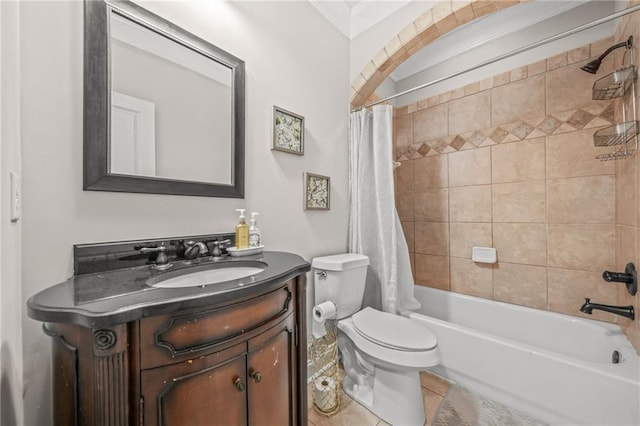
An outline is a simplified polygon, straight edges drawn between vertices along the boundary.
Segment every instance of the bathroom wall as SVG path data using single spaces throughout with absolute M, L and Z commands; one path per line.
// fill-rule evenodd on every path
M 347 220 L 347 182 L 349 79 L 349 42 L 307 2 L 140 2 L 143 6 L 246 61 L 246 198 L 242 200 L 210 198 L 82 191 L 82 93 L 83 5 L 81 1 L 55 2 L 19 2 L 20 47 L 22 80 L 20 85 L 24 199 L 22 261 L 22 307 L 28 297 L 45 288 L 67 279 L 72 275 L 72 245 L 78 243 L 227 231 L 233 230 L 237 219 L 236 208 L 245 208 L 261 212 L 259 223 L 267 249 L 295 252 L 310 260 L 314 256 L 336 253 L 346 250 Z M 50 424 L 51 408 L 49 338 L 42 333 L 41 324 L 23 315 L 24 353 L 24 425 Z M 274 104 L 305 116 L 305 156 L 299 156 L 271 151 L 272 113 Z M 331 176 L 331 211 L 303 211 L 302 176 L 305 171 Z M 9 284 L 18 288 L 18 281 Z
M 640 225 L 639 193 L 640 183 L 639 178 L 640 158 L 635 152 L 630 158 L 616 161 L 616 180 L 617 206 L 616 227 L 618 242 L 618 259 L 617 270 L 622 271 L 627 263 L 632 262 L 637 266 L 640 261 L 640 233 L 637 229 Z M 626 41 L 629 36 L 633 36 L 635 45 L 633 49 L 636 65 L 639 57 L 640 49 L 637 43 L 640 38 L 640 13 L 636 13 L 625 16 L 616 29 L 615 43 Z M 625 318 L 619 318 L 618 321 L 638 352 L 640 352 L 640 323 L 638 319 L 632 321 Z M 637 317 L 640 306 L 640 295 L 630 296 L 623 285 L 618 285 L 618 305 L 634 305 Z M 622 63 L 622 52 L 618 49 L 615 56 L 616 67 L 620 67 Z M 616 121 L 622 122 L 620 101 L 618 103 Z M 632 1 L 627 6 L 636 5 L 640 2 Z M 628 144 L 635 149 L 635 140 Z M 627 103 L 627 111 L 631 111 L 631 104 Z M 627 58 L 625 65 L 629 63 Z M 636 119 L 640 119 L 639 115 Z
M 20 79 L 18 6 L 16 2 L 0 2 L 0 170 L 0 192 L 1 196 L 0 201 L 0 311 L 0 425 L 23 425 L 22 382 L 22 328 L 15 324 L 20 324 L 22 312 L 21 273 L 21 248 L 22 222 L 11 221 L 10 212 L 10 195 L 9 174 L 12 171 L 22 176 L 20 145 L 20 102 L 19 83 Z
M 605 60 L 597 77 L 578 69 L 591 58 L 597 56 L 614 42 L 610 38 L 548 58 L 397 109 L 395 121 L 396 158 L 403 163 L 396 173 L 397 206 L 410 248 L 415 277 L 417 284 L 579 316 L 579 309 L 586 296 L 599 303 L 614 304 L 618 303 L 618 288 L 601 280 L 602 270 L 617 268 L 618 227 L 616 220 L 616 163 L 596 161 L 595 156 L 609 150 L 594 147 L 592 136 L 596 130 L 615 121 L 613 101 L 592 101 L 591 88 L 594 80 L 613 70 L 613 59 Z M 475 263 L 471 260 L 472 246 L 496 247 L 499 262 L 495 265 Z M 595 311 L 591 318 L 614 322 L 619 319 L 610 314 Z

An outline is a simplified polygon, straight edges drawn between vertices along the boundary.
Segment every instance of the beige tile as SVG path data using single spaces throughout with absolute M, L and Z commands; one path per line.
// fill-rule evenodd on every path
M 491 146 L 492 174 L 492 183 L 503 183 L 543 179 L 545 176 L 545 138 L 537 138 L 528 140 Z
M 449 213 L 451 222 L 491 222 L 491 185 L 477 185 L 479 186 L 458 187 L 449 189 Z
M 421 386 L 426 389 L 441 396 L 445 396 L 451 384 L 446 380 L 438 376 L 427 371 L 420 371 L 420 378 Z
M 548 229 L 548 265 L 552 267 L 593 271 L 600 271 L 616 267 L 616 232 L 615 225 L 586 224 L 576 225 L 561 225 L 549 224 Z
M 537 181 L 497 184 L 492 185 L 492 215 L 494 222 L 546 222 L 546 216 L 545 185 L 545 180 L 537 180 Z
M 584 105 L 592 103 L 592 87 L 595 80 L 593 75 L 580 70 L 585 61 L 583 61 L 546 72 L 546 114 L 554 114 L 583 107 Z M 599 75 L 603 76 L 612 71 L 611 61 L 603 61 L 602 66 L 598 73 Z
M 635 165 L 625 168 L 617 173 L 617 201 L 618 221 L 621 225 L 632 226 L 637 226 L 638 211 L 637 210 L 637 193 L 638 193 L 636 172 L 637 168 Z
M 496 126 L 512 122 L 529 117 L 545 116 L 545 75 L 538 75 L 498 87 L 494 87 L 491 92 L 492 93 L 491 108 L 492 126 Z
M 456 152 L 448 155 L 449 187 L 487 184 L 491 183 L 491 147 L 482 148 Z
M 547 284 L 546 267 L 515 264 L 500 262 L 494 266 L 493 273 L 494 299 L 502 301 L 541 309 L 545 309 L 547 305 Z
M 415 192 L 415 221 L 426 222 L 444 222 L 448 221 L 449 202 L 448 199 L 448 189 L 428 189 Z
M 414 180 L 414 186 L 416 190 L 431 188 L 444 188 L 448 187 L 448 155 L 436 155 L 434 156 L 426 157 L 419 159 L 413 161 Z
M 548 223 L 591 223 L 614 224 L 616 211 L 615 200 L 615 175 L 606 175 L 604 176 L 594 176 L 560 179 L 551 179 L 547 181 L 548 201 Z
M 449 102 L 449 135 L 464 133 L 473 130 L 477 130 L 491 127 L 491 96 L 489 91 L 485 91 Z
M 492 266 L 491 264 L 476 263 L 469 259 L 455 258 L 450 258 L 450 268 L 451 290 L 452 291 L 490 299 L 493 295 L 493 289 Z
M 445 256 L 449 256 L 449 224 L 446 222 L 415 222 L 415 253 Z
M 394 140 L 397 147 L 406 147 L 414 143 L 413 140 L 413 114 L 400 116 L 394 119 L 395 136 Z
M 409 252 L 415 252 L 415 239 L 414 235 L 415 229 L 415 222 L 402 222 L 402 226 L 404 235 L 408 246 Z
M 482 247 L 492 247 L 492 223 L 450 223 L 450 254 L 452 257 L 471 258 L 473 246 Z
M 508 223 L 493 223 L 493 244 L 497 251 L 498 261 L 503 262 L 542 266 L 546 266 L 546 226 L 542 224 Z
M 405 192 L 413 190 L 413 175 L 414 161 L 402 161 L 400 167 L 395 169 L 395 176 L 396 192 Z
M 615 292 L 611 290 L 611 284 L 602 281 L 601 271 L 595 272 L 588 271 L 548 268 L 548 308 L 553 311 L 594 319 L 609 321 L 615 321 L 615 315 L 599 311 L 593 311 L 592 315 L 583 314 L 579 310 L 583 303 L 585 298 L 590 298 L 593 303 L 610 304 L 617 304 Z
M 435 416 L 440 405 L 443 401 L 444 397 L 438 394 L 427 389 L 422 390 L 424 404 L 425 408 L 426 422 L 426 426 L 432 426 Z
M 570 64 L 581 61 L 584 61 L 590 58 L 590 46 L 586 45 L 579 48 L 574 49 L 568 52 L 568 63 Z
M 413 126 L 414 131 L 413 136 L 414 143 L 427 141 L 439 138 L 448 135 L 448 127 L 447 123 L 448 119 L 448 108 L 447 104 L 440 105 L 421 110 L 413 114 L 414 117 Z
M 402 222 L 414 222 L 414 193 L 409 192 L 396 193 L 396 207 L 399 217 Z
M 416 284 L 420 285 L 424 285 L 445 290 L 450 290 L 449 269 L 449 257 L 419 254 L 415 254 L 415 274 Z
M 550 136 L 546 137 L 546 178 L 556 178 L 615 174 L 615 161 L 600 161 L 596 159 L 596 155 L 602 154 L 602 149 L 593 146 L 593 129 L 589 129 Z
M 618 234 L 619 252 L 617 268 L 619 271 L 623 271 L 627 263 L 636 261 L 637 256 L 637 250 L 636 246 L 637 242 L 637 228 L 633 227 L 620 226 Z

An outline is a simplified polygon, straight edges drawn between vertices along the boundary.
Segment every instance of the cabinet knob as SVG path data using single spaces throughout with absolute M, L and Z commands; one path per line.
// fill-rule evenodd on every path
M 256 383 L 259 383 L 262 379 L 262 377 L 260 373 L 256 371 L 252 370 L 250 370 L 250 375 Z
M 245 389 L 245 385 L 243 382 L 241 378 L 237 377 L 234 382 L 236 388 L 239 392 L 243 392 Z

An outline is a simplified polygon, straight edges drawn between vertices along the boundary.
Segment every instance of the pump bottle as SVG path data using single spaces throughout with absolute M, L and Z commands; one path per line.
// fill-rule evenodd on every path
M 251 212 L 251 218 L 249 230 L 249 244 L 250 248 L 256 248 L 261 246 L 261 232 L 257 225 L 255 216 L 259 215 L 259 212 Z
M 244 215 L 245 209 L 235 209 L 240 213 L 239 218 L 239 222 L 236 228 L 236 232 L 235 243 L 237 249 L 245 249 L 249 248 L 249 228 L 245 220 L 245 216 Z

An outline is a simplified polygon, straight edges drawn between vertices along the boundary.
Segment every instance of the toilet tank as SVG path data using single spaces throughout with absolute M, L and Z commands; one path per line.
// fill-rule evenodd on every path
M 337 318 L 341 319 L 350 316 L 361 309 L 364 292 L 367 269 L 369 258 L 362 254 L 348 253 L 314 258 L 312 262 L 312 268 L 314 272 L 315 302 L 317 304 L 327 301 L 333 302 L 337 309 Z

